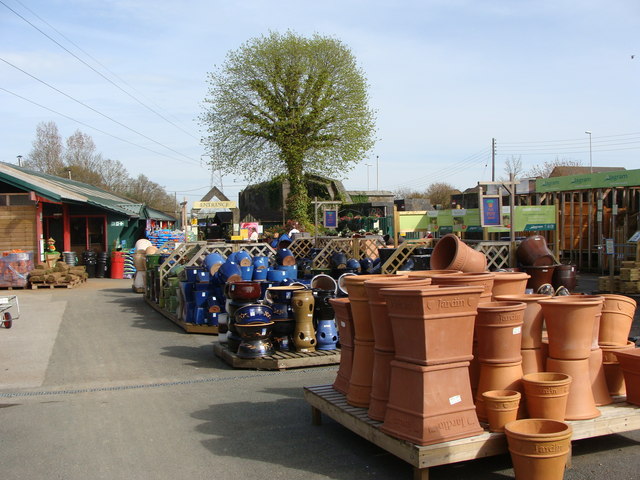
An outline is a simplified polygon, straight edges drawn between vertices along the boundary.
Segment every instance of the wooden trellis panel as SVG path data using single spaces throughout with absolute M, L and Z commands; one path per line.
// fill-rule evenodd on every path
M 238 244 L 234 245 L 234 251 L 246 251 L 252 256 L 265 256 L 269 257 L 275 254 L 277 252 L 269 244 L 265 243 L 248 243 L 244 244 Z
M 159 267 L 160 284 L 161 288 L 159 294 L 162 294 L 163 288 L 168 286 L 168 280 L 167 280 L 170 269 L 177 264 L 182 264 L 186 266 L 193 265 L 197 258 L 196 255 L 201 251 L 203 246 L 206 246 L 206 242 L 186 242 L 184 243 L 177 243 L 175 248 L 169 255 L 169 256 Z
M 305 258 L 309 257 L 311 249 L 314 247 L 314 239 L 309 237 L 301 237 L 295 239 L 288 248 L 291 251 L 295 258 Z
M 381 269 L 381 274 L 392 274 L 397 272 L 397 271 L 413 253 L 414 249 L 420 247 L 424 247 L 431 243 L 430 239 L 418 239 L 416 240 L 407 240 L 400 245 L 384 264 Z
M 353 247 L 353 239 L 349 238 L 343 238 L 333 237 L 326 245 L 316 256 L 313 260 L 312 267 L 314 269 L 326 269 L 330 268 L 330 259 L 333 254 L 339 252 L 345 253 L 348 257 L 352 257 Z
M 354 239 L 357 244 L 355 248 L 357 252 L 357 257 L 355 257 L 359 260 L 369 258 L 373 260 L 377 259 L 379 255 L 378 249 L 386 247 L 385 243 L 381 237 L 366 237 L 364 238 Z
M 480 242 L 475 249 L 484 253 L 487 259 L 487 270 L 493 271 L 498 269 L 509 268 L 510 248 L 510 242 Z

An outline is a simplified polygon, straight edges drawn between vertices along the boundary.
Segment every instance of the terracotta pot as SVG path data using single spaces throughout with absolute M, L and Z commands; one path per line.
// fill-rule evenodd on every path
M 601 347 L 603 355 L 603 366 L 605 378 L 610 395 L 615 396 L 619 396 L 626 395 L 626 389 L 622 370 L 614 352 L 635 349 L 635 342 L 629 341 L 625 346 L 605 344 L 601 344 Z
M 304 352 L 311 352 L 315 351 L 316 341 L 315 332 L 313 326 L 313 318 L 314 302 L 313 291 L 306 289 L 301 289 L 294 291 L 291 303 L 295 320 L 295 328 L 293 336 L 294 345 L 297 351 Z
M 380 431 L 401 439 L 420 445 L 428 445 L 478 435 L 483 432 L 478 422 L 470 391 L 468 372 L 468 362 L 460 362 L 431 366 L 423 366 L 395 360 L 391 362 L 391 375 L 389 397 L 384 422 L 380 427 Z
M 545 372 L 538 372 L 534 373 L 526 374 L 522 377 L 522 383 L 526 400 L 529 416 L 533 418 L 542 418 L 558 420 L 564 420 L 571 381 L 571 377 L 565 373 Z
M 495 274 L 490 272 L 481 272 L 483 273 L 474 272 L 470 273 L 451 274 L 443 275 L 437 275 L 432 277 L 432 284 L 437 285 L 456 286 L 460 285 L 471 286 L 483 286 L 483 292 L 480 297 L 479 303 L 491 302 L 492 291 Z
M 627 343 L 636 308 L 636 301 L 626 296 L 610 294 L 603 294 L 604 300 L 600 324 L 599 337 L 599 343 L 603 343 L 623 346 Z
M 341 347 L 346 346 L 353 347 L 354 334 L 353 331 L 353 322 L 351 312 L 351 306 L 348 298 L 331 298 L 329 301 L 333 308 L 336 316 L 336 322 L 338 329 Z
M 575 288 L 577 283 L 576 276 L 577 271 L 575 265 L 567 264 L 560 264 L 555 266 L 555 267 L 552 279 L 552 286 L 556 289 L 562 286 L 566 287 L 569 291 L 573 291 Z
M 503 432 L 505 424 L 516 420 L 521 397 L 521 393 L 513 390 L 494 390 L 481 393 L 482 394 L 489 425 L 490 432 Z
M 497 296 L 504 295 L 524 295 L 525 293 L 527 281 L 530 277 L 526 272 L 515 272 L 506 271 L 502 272 L 494 272 L 494 282 L 492 288 L 492 295 L 494 302 Z
M 458 270 L 442 269 L 437 270 L 418 270 L 405 272 L 409 275 L 409 278 L 430 278 L 436 275 L 443 275 L 457 273 L 462 273 L 462 271 Z
M 589 369 L 589 362 L 588 358 L 576 360 L 563 360 L 550 357 L 547 360 L 546 370 L 550 372 L 564 373 L 570 376 L 572 380 L 568 397 L 565 418 L 567 420 L 584 420 L 598 417 L 602 414 L 596 407 L 591 385 Z
M 522 391 L 521 380 L 523 374 L 522 369 L 522 362 L 512 362 L 514 363 L 494 364 L 480 363 L 480 370 L 477 391 L 475 396 L 476 404 L 476 409 L 478 417 L 482 422 L 487 420 L 482 393 L 491 390 L 511 390 Z
M 540 372 L 544 372 L 546 359 L 543 355 L 541 347 L 536 349 L 521 349 L 520 352 L 522 359 L 522 364 L 523 374 L 535 373 Z
M 541 341 L 544 318 L 542 314 L 542 309 L 538 302 L 540 300 L 550 298 L 548 295 L 532 294 L 522 294 L 518 295 L 501 295 L 494 297 L 494 301 L 509 301 L 524 302 L 526 305 L 523 318 L 522 339 L 521 349 L 536 349 L 541 347 Z
M 374 347 L 374 357 L 372 383 L 368 415 L 372 420 L 383 421 L 385 416 L 387 404 L 389 396 L 389 391 L 391 368 L 391 363 L 394 359 L 394 352 L 381 351 Z
M 527 280 L 526 288 L 532 289 L 535 293 L 543 284 L 551 284 L 554 270 L 555 266 L 553 264 L 548 266 L 525 266 L 521 268 L 531 277 Z
M 516 480 L 562 480 L 564 476 L 564 471 L 571 449 L 572 427 L 567 423 L 555 420 L 531 418 L 518 420 L 509 423 L 504 427 L 509 450 L 513 464 Z
M 417 364 L 430 365 L 470 360 L 472 356 L 472 348 L 474 321 L 482 287 L 446 287 L 434 288 L 426 286 L 382 289 L 380 294 L 386 299 L 393 332 L 394 344 L 397 359 Z
M 524 266 L 546 266 L 556 264 L 555 259 L 553 254 L 548 247 L 545 238 L 540 235 L 531 235 L 522 241 L 518 246 L 516 250 L 516 256 L 519 263 Z
M 345 284 L 348 292 L 348 296 L 351 303 L 351 309 L 354 327 L 355 338 L 362 341 L 374 341 L 374 336 L 369 305 L 367 292 L 364 284 L 365 280 L 385 278 L 385 277 L 398 278 L 394 275 L 377 275 L 359 275 L 347 276 L 345 279 Z
M 626 387 L 626 402 L 636 405 L 640 405 L 640 348 L 635 348 L 616 352 L 615 353 L 623 373 Z
M 510 363 L 522 361 L 521 352 L 521 336 L 524 312 L 527 304 L 520 302 L 489 302 L 478 305 L 478 311 L 475 322 L 475 329 L 478 346 L 478 360 L 482 363 Z
M 596 317 L 601 311 L 603 298 L 599 297 L 583 298 L 587 296 L 576 296 L 568 295 L 539 300 L 547 329 L 549 341 L 549 357 L 556 359 L 588 359 L 590 354 Z
M 341 346 L 340 353 L 340 362 L 338 371 L 332 387 L 337 391 L 345 395 L 348 393 L 351 375 L 353 360 L 353 347 Z
M 394 352 L 394 345 L 393 334 L 388 314 L 386 299 L 380 293 L 381 289 L 410 286 L 423 287 L 431 284 L 431 278 L 425 278 L 411 279 L 404 276 L 398 276 L 394 277 L 385 277 L 377 279 L 371 279 L 364 282 L 365 287 L 368 299 L 376 349 L 383 351 Z
M 480 371 L 480 363 L 477 358 L 477 353 L 478 347 L 477 340 L 474 339 L 473 342 L 472 351 L 473 357 L 470 361 L 469 371 L 470 381 L 473 397 L 475 400 L 477 393 L 477 389 L 479 381 Z
M 487 262 L 485 254 L 472 248 L 467 245 L 455 234 L 448 234 L 437 241 L 431 255 L 431 267 L 434 269 L 447 269 L 460 270 L 463 272 L 482 272 L 486 270 Z
M 607 385 L 603 365 L 603 354 L 602 349 L 598 348 L 594 350 L 591 350 L 589 358 L 590 378 L 595 402 L 597 406 L 601 406 L 611 404 L 612 400 Z
M 354 342 L 352 368 L 347 395 L 347 403 L 355 407 L 368 408 L 370 402 L 370 398 L 372 383 L 374 355 L 374 341 L 361 341 L 356 338 Z

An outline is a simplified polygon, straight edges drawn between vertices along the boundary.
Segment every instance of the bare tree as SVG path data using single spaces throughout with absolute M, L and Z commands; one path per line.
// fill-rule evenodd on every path
M 413 190 L 409 188 L 400 188 L 394 191 L 394 196 L 396 199 L 415 198 L 429 198 L 425 191 L 421 192 Z
M 129 173 L 121 162 L 117 160 L 105 159 L 99 163 L 98 170 L 100 173 L 104 187 L 109 190 L 117 193 L 126 189 L 127 182 L 130 181 Z
M 504 171 L 506 175 L 506 179 L 507 181 L 512 173 L 515 179 L 520 176 L 523 172 L 523 168 L 521 156 L 515 157 L 517 156 L 512 156 L 507 158 L 505 162 Z
M 561 166 L 573 167 L 577 167 L 582 166 L 582 162 L 574 160 L 566 159 L 561 159 L 557 157 L 552 161 L 546 161 L 542 164 L 538 164 L 533 167 L 527 172 L 527 176 L 532 177 L 537 177 L 548 178 L 553 170 L 555 168 Z
M 51 121 L 39 123 L 36 128 L 36 138 L 33 142 L 31 151 L 25 160 L 24 165 L 25 167 L 45 173 L 57 175 L 62 169 L 64 165 L 63 158 L 63 147 L 62 140 L 55 122 Z

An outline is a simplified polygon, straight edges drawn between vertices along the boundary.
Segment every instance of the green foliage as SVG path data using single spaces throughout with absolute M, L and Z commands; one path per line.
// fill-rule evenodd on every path
M 200 120 L 207 132 L 203 142 L 211 159 L 211 167 L 225 174 L 241 175 L 252 182 L 284 173 L 289 177 L 291 193 L 287 203 L 289 217 L 302 221 L 307 219 L 309 199 L 303 175 L 309 173 L 330 175 L 338 173 L 342 175 L 363 159 L 374 143 L 374 112 L 368 108 L 367 83 L 350 50 L 337 39 L 317 35 L 307 38 L 289 32 L 282 34 L 271 32 L 267 36 L 251 39 L 236 50 L 229 52 L 223 66 L 209 75 L 209 91 Z

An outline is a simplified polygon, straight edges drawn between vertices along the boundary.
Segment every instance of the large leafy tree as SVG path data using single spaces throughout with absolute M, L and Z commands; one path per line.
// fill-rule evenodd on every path
M 203 142 L 211 159 L 211 167 L 225 174 L 238 174 L 252 182 L 285 173 L 291 187 L 287 205 L 289 218 L 301 221 L 308 220 L 308 195 L 304 179 L 306 173 L 342 175 L 365 157 L 366 153 L 374 144 L 374 114 L 368 105 L 367 82 L 351 51 L 337 39 L 316 35 L 306 38 L 290 32 L 283 34 L 273 33 L 250 40 L 234 51 L 228 53 L 225 63 L 208 76 L 209 90 L 200 120 L 206 131 Z

